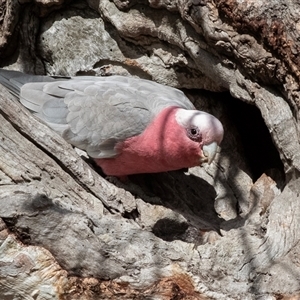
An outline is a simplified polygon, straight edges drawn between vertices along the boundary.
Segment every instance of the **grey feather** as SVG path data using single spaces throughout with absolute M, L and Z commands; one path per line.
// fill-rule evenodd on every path
M 68 79 L 29 75 L 14 71 L 0 70 L 0 82 L 19 98 L 22 104 L 30 110 L 73 145 L 86 151 L 93 158 L 105 158 L 117 156 L 116 144 L 130 137 L 140 134 L 160 111 L 169 106 L 176 106 L 188 109 L 195 109 L 192 104 L 181 91 L 146 80 L 123 76 L 95 77 L 88 76 L 80 77 L 75 77 Z

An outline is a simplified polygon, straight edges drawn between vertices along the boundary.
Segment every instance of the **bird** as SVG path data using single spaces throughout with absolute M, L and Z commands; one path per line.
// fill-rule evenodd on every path
M 19 99 L 19 101 L 37 117 L 74 146 L 85 151 L 93 159 L 106 175 L 120 177 L 136 174 L 165 172 L 193 167 L 212 162 L 223 138 L 224 130 L 221 122 L 215 117 L 207 112 L 196 110 L 194 106 L 181 90 L 149 80 L 128 76 L 115 75 L 107 76 L 86 76 L 64 77 L 41 75 L 30 75 L 17 71 L 0 69 L 0 83 Z

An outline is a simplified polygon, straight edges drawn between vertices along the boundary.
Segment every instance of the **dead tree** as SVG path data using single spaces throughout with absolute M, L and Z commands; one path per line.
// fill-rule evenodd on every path
M 248 1 L 226 0 L 180 1 L 108 1 L 35 1 L 30 3 L 13 1 L 1 2 L 1 29 L 0 48 L 1 66 L 30 73 L 56 75 L 104 75 L 119 74 L 149 79 L 182 89 L 199 109 L 211 112 L 221 120 L 225 128 L 225 137 L 215 163 L 186 171 L 130 176 L 130 184 L 122 186 L 111 183 L 83 153 L 79 153 L 22 107 L 4 88 L 0 88 L 0 282 L 0 299 L 254 299 L 296 299 L 300 294 L 300 268 L 299 259 L 300 219 L 299 69 L 299 21 L 300 7 L 298 1 Z

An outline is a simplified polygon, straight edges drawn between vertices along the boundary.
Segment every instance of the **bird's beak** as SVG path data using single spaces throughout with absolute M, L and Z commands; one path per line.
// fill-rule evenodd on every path
M 211 144 L 205 145 L 203 147 L 203 153 L 205 157 L 208 164 L 210 164 L 213 160 L 217 152 L 217 148 L 218 146 L 216 142 L 212 142 Z

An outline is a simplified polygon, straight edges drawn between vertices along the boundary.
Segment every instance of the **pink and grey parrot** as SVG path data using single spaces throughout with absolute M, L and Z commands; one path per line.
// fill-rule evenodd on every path
M 130 77 L 120 76 L 98 77 L 86 76 L 66 78 L 32 75 L 27 75 L 20 72 L 0 69 L 0 83 L 6 87 L 19 98 L 21 103 L 71 144 L 87 152 L 97 163 L 107 175 L 124 176 L 131 174 L 162 172 L 198 166 L 205 162 L 211 163 L 223 138 L 223 128 L 221 122 L 210 114 L 197 110 L 184 94 L 180 90 L 147 80 Z

